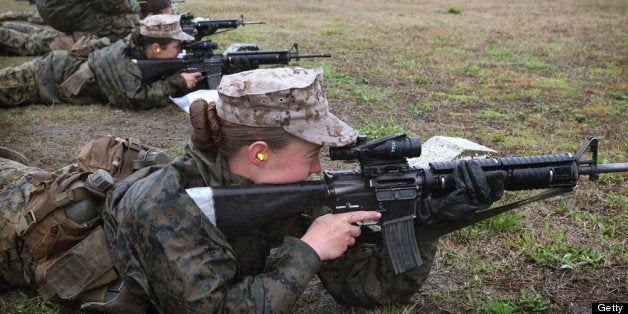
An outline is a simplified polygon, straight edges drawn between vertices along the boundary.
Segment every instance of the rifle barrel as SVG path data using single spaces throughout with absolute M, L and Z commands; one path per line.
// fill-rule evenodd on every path
M 317 54 L 298 54 L 294 56 L 296 59 L 303 58 L 314 58 L 327 57 L 331 57 L 331 53 L 319 53 Z
M 597 164 L 594 170 L 592 166 L 580 166 L 579 169 L 580 173 L 586 175 L 598 173 L 603 173 L 624 172 L 628 172 L 628 162 L 620 162 L 622 163 L 604 164 Z

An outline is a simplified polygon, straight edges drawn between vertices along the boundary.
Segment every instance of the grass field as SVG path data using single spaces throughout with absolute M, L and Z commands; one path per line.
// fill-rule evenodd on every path
M 197 16 L 228 19 L 244 15 L 245 20 L 266 20 L 266 25 L 249 25 L 211 37 L 224 49 L 233 42 L 255 43 L 262 49 L 287 49 L 296 41 L 302 53 L 331 52 L 332 58 L 302 60 L 295 65 L 324 68 L 325 85 L 332 112 L 371 138 L 402 131 L 425 140 L 436 135 L 463 137 L 499 151 L 499 156 L 528 155 L 576 152 L 588 136 L 598 136 L 601 163 L 628 162 L 628 36 L 628 5 L 625 1 L 605 0 L 435 1 L 312 0 L 220 1 L 187 0 L 179 5 L 180 12 L 192 12 Z M 443 237 L 436 263 L 427 282 L 408 304 L 384 307 L 369 311 L 379 313 L 436 312 L 590 312 L 592 302 L 628 302 L 628 176 L 624 174 L 603 175 L 596 183 L 583 179 L 571 194 L 538 202 Z M 72 162 L 76 150 L 96 135 L 105 134 L 139 138 L 147 143 L 165 148 L 171 157 L 181 153 L 190 131 L 188 116 L 176 107 L 140 112 L 124 111 L 97 104 L 78 105 L 36 105 L 0 110 L 0 144 L 23 152 L 34 165 L 52 170 Z M 12 289 L 0 297 L 0 313 L 68 312 L 71 308 L 46 303 L 30 292 Z M 340 307 L 314 281 L 298 305 L 301 312 L 364 312 Z M 34 10 L 26 1 L 2 0 L 5 10 Z M 0 68 L 17 65 L 32 58 L 0 57 Z M 534 193 L 507 193 L 505 200 L 521 199 Z

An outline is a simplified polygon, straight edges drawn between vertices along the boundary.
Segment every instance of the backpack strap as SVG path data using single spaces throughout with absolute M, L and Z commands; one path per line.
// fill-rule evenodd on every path
M 138 155 L 142 149 L 142 144 L 136 138 L 131 138 L 125 139 L 118 138 L 116 139 L 124 143 L 126 149 L 124 151 L 122 159 L 122 166 L 119 170 L 119 175 L 121 179 L 129 175 L 139 168 L 136 168 L 135 161 L 137 159 Z
M 56 208 L 61 207 L 75 201 L 84 199 L 90 195 L 90 192 L 83 186 L 70 189 L 66 189 L 67 185 L 85 173 L 69 174 L 57 177 L 50 173 L 41 173 L 42 177 L 35 177 L 31 182 L 37 183 L 37 181 L 41 181 L 31 200 L 27 205 L 16 226 L 16 234 L 21 237 L 32 229 L 35 224 L 44 218 Z M 48 190 L 62 191 L 58 193 L 40 193 Z M 47 178 L 55 178 L 52 182 L 45 180 Z

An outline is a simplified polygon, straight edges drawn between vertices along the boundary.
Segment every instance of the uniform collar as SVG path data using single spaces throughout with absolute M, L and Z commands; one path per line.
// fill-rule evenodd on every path
M 195 148 L 193 144 L 189 141 L 186 146 L 185 149 L 186 154 L 194 159 L 201 175 L 207 186 L 222 186 L 245 185 L 254 184 L 251 180 L 239 175 L 230 173 L 227 166 L 226 159 L 220 154 L 218 150 L 205 151 L 201 151 Z

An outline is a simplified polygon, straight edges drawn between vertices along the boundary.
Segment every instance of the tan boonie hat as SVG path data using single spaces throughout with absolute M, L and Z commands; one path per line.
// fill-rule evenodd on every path
M 289 133 L 314 144 L 336 147 L 348 145 L 355 141 L 358 133 L 351 127 L 328 111 L 328 102 L 322 86 L 323 74 L 321 69 L 307 69 L 299 67 L 286 67 L 283 68 L 259 69 L 223 76 L 220 84 L 217 88 L 219 96 L 216 107 L 218 116 L 230 122 L 251 126 L 268 127 L 281 127 Z
M 190 41 L 194 40 L 194 37 L 182 31 L 180 24 L 180 15 L 162 14 L 150 15 L 140 21 L 140 34 L 150 37 L 161 38 L 170 38 L 183 41 Z

